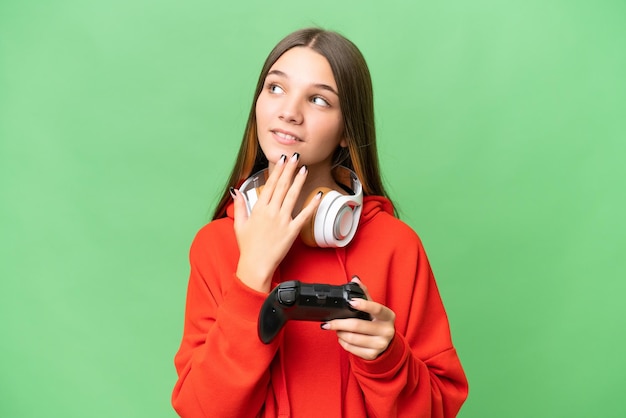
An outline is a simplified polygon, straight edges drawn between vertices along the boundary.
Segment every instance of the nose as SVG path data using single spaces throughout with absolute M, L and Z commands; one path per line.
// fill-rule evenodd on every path
M 283 105 L 280 110 L 279 119 L 285 122 L 294 124 L 298 124 L 302 123 L 303 117 L 301 106 L 300 102 L 295 98 L 285 98 Z

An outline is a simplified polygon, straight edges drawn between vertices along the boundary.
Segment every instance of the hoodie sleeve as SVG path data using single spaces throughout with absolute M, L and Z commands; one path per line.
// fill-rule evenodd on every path
M 390 246 L 394 249 L 387 260 L 378 260 L 379 265 L 385 265 L 384 269 L 375 272 L 382 275 L 387 274 L 385 288 L 367 285 L 374 300 L 384 304 L 396 313 L 396 334 L 387 350 L 374 360 L 368 361 L 350 354 L 351 368 L 364 394 L 369 417 L 429 417 L 444 418 L 456 416 L 468 393 L 467 380 L 451 340 L 448 319 L 438 291 L 430 265 L 421 242 L 417 236 L 409 227 L 405 226 L 387 235 L 397 243 Z M 370 281 L 381 282 L 380 278 L 370 277 Z
M 172 405 L 181 417 L 253 417 L 258 415 L 262 409 L 270 387 L 270 366 L 278 347 L 277 342 L 269 345 L 261 343 L 257 334 L 257 319 L 259 310 L 266 296 L 245 286 L 234 274 L 238 256 L 238 251 L 231 224 L 221 228 L 227 220 L 210 224 L 201 230 L 193 241 L 190 252 L 191 271 L 188 286 L 182 343 L 175 357 L 175 362 L 178 378 L 172 394 Z

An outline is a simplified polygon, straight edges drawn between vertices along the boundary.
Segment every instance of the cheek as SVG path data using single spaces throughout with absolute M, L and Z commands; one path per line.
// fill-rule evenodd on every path
M 274 112 L 274 106 L 273 101 L 268 99 L 264 93 L 261 93 L 257 99 L 255 107 L 255 112 L 258 123 L 266 123 L 271 117 Z
M 257 124 L 264 118 L 263 111 L 265 107 L 263 103 L 263 100 L 260 95 L 256 102 L 255 109 L 255 114 L 257 122 Z
M 332 118 L 334 119 L 324 121 L 325 123 L 320 126 L 324 126 L 324 137 L 331 139 L 334 139 L 335 145 L 339 144 L 342 139 L 343 135 L 343 122 L 341 118 Z

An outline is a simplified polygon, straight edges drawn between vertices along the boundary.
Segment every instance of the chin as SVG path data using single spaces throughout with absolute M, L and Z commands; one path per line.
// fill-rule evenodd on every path
M 279 147 L 272 147 L 266 150 L 262 147 L 260 147 L 267 159 L 270 164 L 276 164 L 279 160 L 283 154 L 287 156 L 288 160 L 290 158 L 294 151 L 283 149 Z

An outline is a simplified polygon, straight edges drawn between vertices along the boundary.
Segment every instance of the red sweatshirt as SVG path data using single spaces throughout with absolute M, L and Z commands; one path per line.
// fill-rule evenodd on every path
M 211 222 L 199 231 L 192 244 L 190 252 L 191 271 L 188 287 L 183 340 L 174 361 L 179 376 L 172 395 L 173 406 L 182 417 L 262 417 L 327 418 L 452 417 L 457 414 L 468 393 L 467 381 L 451 340 L 448 321 L 430 266 L 420 240 L 413 230 L 394 216 L 391 204 L 386 198 L 365 196 L 362 216 L 354 239 L 346 248 L 310 248 L 297 239 L 274 275 L 273 284 L 289 280 L 317 283 L 344 284 L 356 274 L 368 289 L 373 300 L 383 304 L 396 313 L 395 336 L 387 350 L 374 360 L 364 360 L 343 350 L 339 344 L 335 332 L 322 330 L 317 322 L 290 321 L 269 345 L 262 344 L 257 334 L 257 321 L 260 308 L 267 295 L 248 288 L 235 275 L 239 254 L 233 228 L 233 205 L 228 208 L 228 217 Z

